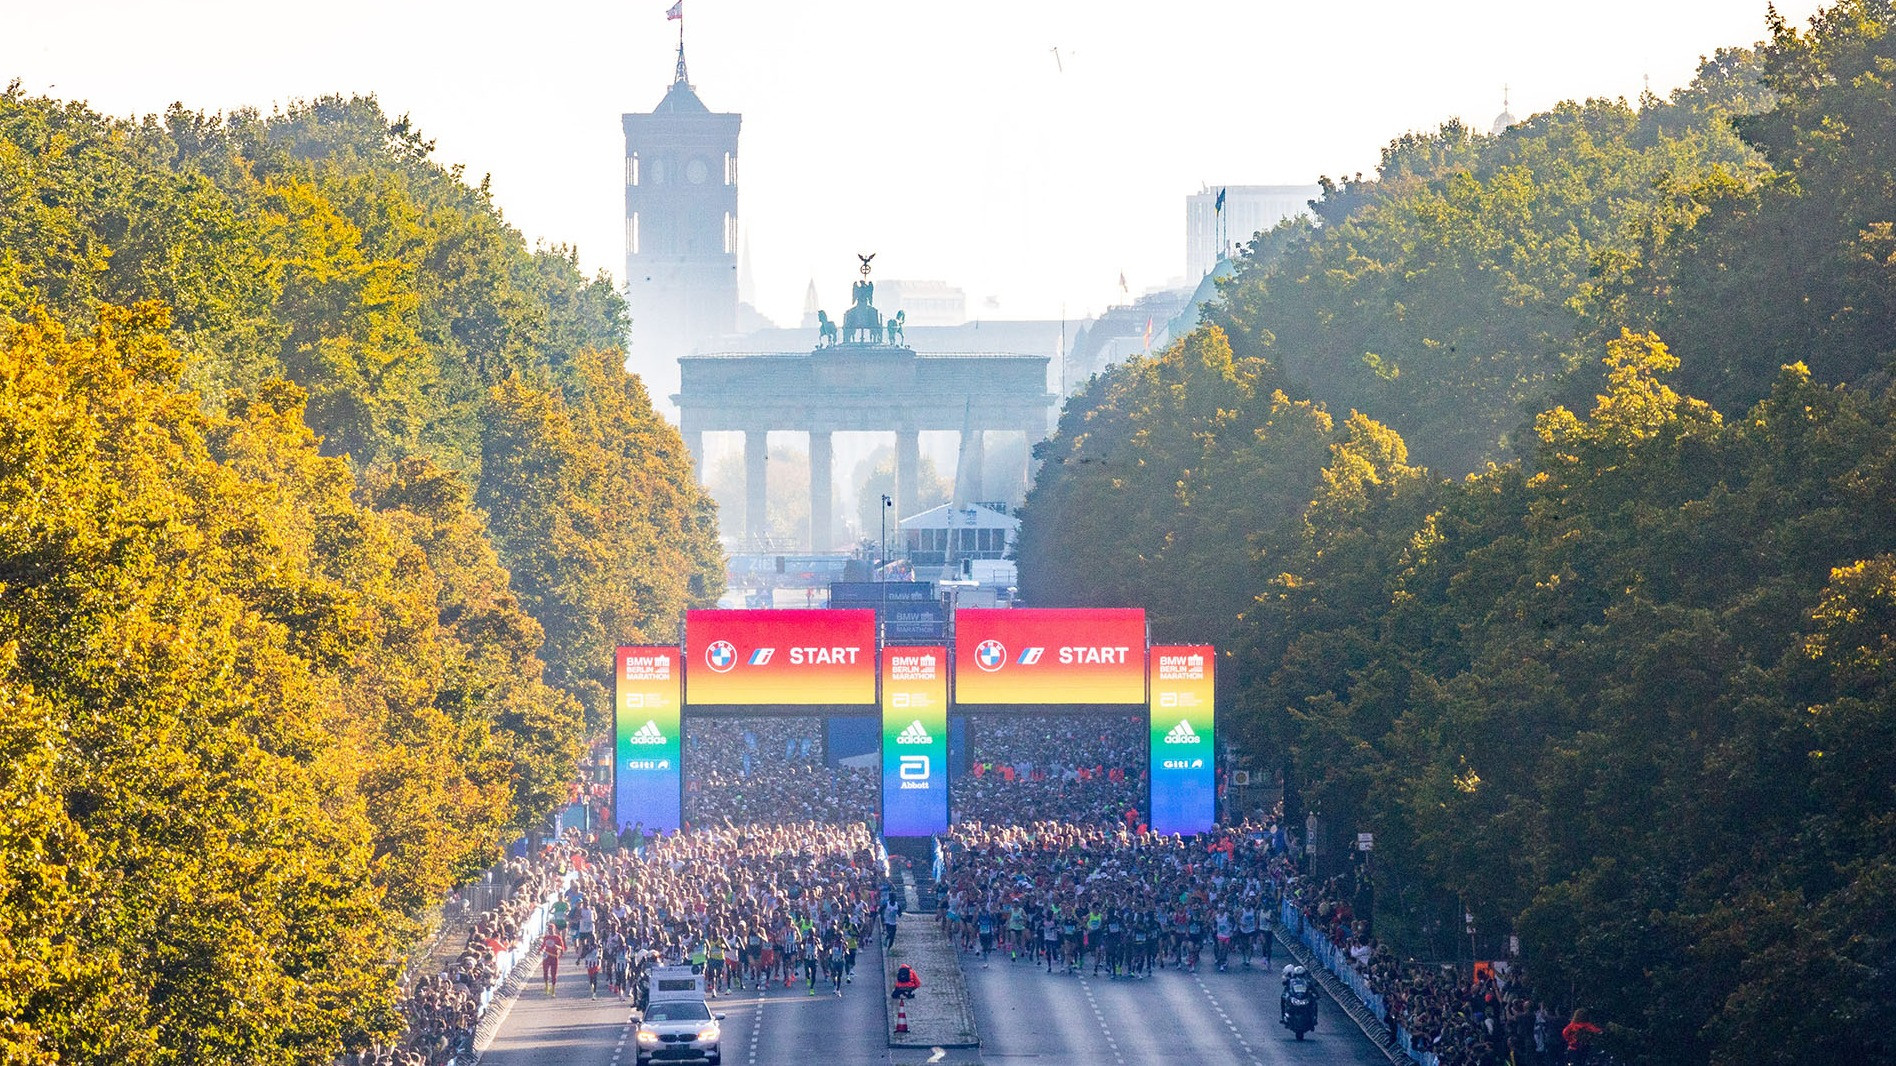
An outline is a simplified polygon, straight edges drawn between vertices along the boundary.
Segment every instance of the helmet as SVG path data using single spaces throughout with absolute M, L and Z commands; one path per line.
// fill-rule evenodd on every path
M 1282 976 L 1286 980 L 1294 974 L 1299 968 L 1296 964 L 1286 964 L 1284 968 Z
M 1293 967 L 1292 974 L 1299 977 L 1306 976 L 1307 972 L 1305 967 L 1301 965 L 1297 965 Z

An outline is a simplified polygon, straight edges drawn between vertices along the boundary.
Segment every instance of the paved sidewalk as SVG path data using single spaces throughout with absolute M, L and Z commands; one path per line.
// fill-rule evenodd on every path
M 914 968 L 921 978 L 921 987 L 906 1008 L 909 1033 L 895 1033 L 896 1011 L 894 1000 L 886 999 L 890 1046 L 894 1048 L 971 1048 L 979 1045 L 971 1001 L 960 965 L 959 954 L 945 933 L 935 923 L 934 914 L 903 914 L 895 944 L 884 953 L 885 991 L 893 988 L 896 969 L 905 962 Z

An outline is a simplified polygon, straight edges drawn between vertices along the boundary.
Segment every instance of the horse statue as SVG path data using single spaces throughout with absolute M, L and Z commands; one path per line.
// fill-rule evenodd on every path
M 906 317 L 905 310 L 898 310 L 894 316 L 887 320 L 886 330 L 889 345 L 897 345 L 905 343 L 904 329 Z
M 825 311 L 818 310 L 819 326 L 819 347 L 833 346 L 837 343 L 839 338 L 837 325 L 830 319 Z

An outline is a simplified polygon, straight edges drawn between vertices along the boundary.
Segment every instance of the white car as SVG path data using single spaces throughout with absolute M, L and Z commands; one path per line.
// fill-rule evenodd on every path
M 702 1062 L 716 1066 L 721 1062 L 720 1045 L 722 1013 L 713 1014 L 702 1000 L 675 999 L 650 1002 L 637 1027 L 635 1034 L 637 1061 L 640 1065 L 671 1062 Z

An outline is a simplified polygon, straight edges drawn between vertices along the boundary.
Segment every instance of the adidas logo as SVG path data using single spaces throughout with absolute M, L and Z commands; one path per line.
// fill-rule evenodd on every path
M 924 744 L 932 742 L 932 737 L 917 719 L 915 720 L 896 737 L 897 744 Z
M 647 723 L 632 734 L 628 739 L 631 744 L 640 745 L 663 744 L 668 740 L 656 724 L 655 720 L 648 719 Z
M 1200 738 L 1191 727 L 1188 720 L 1182 718 L 1177 726 L 1173 727 L 1164 737 L 1164 743 L 1171 744 L 1195 744 L 1200 742 Z

